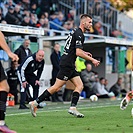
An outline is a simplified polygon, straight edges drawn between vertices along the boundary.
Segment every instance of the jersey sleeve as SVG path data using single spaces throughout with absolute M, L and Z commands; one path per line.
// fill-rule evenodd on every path
M 76 47 L 77 48 L 83 49 L 83 36 L 77 32 L 75 35 Z
M 33 58 L 32 56 L 28 58 L 27 58 L 24 63 L 23 63 L 20 71 L 22 79 L 22 82 L 25 82 L 26 81 L 25 74 L 25 70 L 30 62 L 34 59 Z

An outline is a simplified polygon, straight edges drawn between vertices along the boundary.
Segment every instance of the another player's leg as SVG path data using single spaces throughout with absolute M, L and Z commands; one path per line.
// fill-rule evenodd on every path
M 7 95 L 9 91 L 9 87 L 6 80 L 2 80 L 1 82 L 0 80 L 0 132 L 7 133 L 17 133 L 15 131 L 11 130 L 6 126 L 5 121 L 5 117 L 6 107 Z
M 68 113 L 69 113 L 77 117 L 83 118 L 85 116 L 77 110 L 76 106 L 79 99 L 80 94 L 83 88 L 83 84 L 79 76 L 77 76 L 71 79 L 71 80 L 74 85 L 75 85 L 75 89 L 72 95 L 72 99 L 70 109 L 69 107 Z
M 58 92 L 62 86 L 67 82 L 59 79 L 56 79 L 56 81 L 54 85 L 47 89 L 41 94 L 43 95 L 41 95 L 35 100 L 29 103 L 32 115 L 35 117 L 36 117 L 36 113 L 38 104 L 40 103 L 50 96 L 56 92 Z
M 122 110 L 126 109 L 126 108 L 128 105 L 130 101 L 133 97 L 133 90 L 127 93 L 125 98 L 121 101 L 120 106 L 121 111 Z

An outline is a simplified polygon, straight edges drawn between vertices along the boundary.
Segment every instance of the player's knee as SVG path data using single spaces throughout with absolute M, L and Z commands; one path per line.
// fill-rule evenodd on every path
M 55 85 L 53 85 L 50 90 L 50 91 L 52 94 L 58 92 L 59 91 L 61 87 L 59 87 Z
M 83 85 L 82 83 L 80 87 L 81 91 L 83 90 Z
M 80 92 L 83 90 L 83 84 L 81 84 L 76 87 Z

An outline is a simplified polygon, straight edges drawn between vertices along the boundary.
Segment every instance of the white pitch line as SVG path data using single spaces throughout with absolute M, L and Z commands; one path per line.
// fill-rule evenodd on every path
M 78 107 L 78 109 L 82 109 L 91 108 L 100 108 L 114 106 L 120 106 L 118 105 L 104 105 L 106 106 L 102 106 L 90 107 L 86 107 L 82 108 Z M 5 116 L 17 116 L 21 115 L 30 114 L 32 112 L 28 111 L 30 112 L 17 113 L 13 114 L 8 114 Z M 46 112 L 50 112 L 63 111 L 64 111 L 68 109 L 63 109 L 61 110 L 45 110 L 47 111 L 43 110 L 38 110 L 38 113 Z M 59 108 L 58 106 L 57 108 Z M 61 106 L 60 108 L 62 108 Z

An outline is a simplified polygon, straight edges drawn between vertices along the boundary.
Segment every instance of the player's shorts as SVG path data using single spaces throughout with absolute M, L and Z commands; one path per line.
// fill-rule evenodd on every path
M 8 78 L 6 76 L 4 70 L 4 69 L 0 61 L 0 82 Z
M 60 69 L 57 75 L 57 78 L 61 80 L 65 80 L 66 81 L 71 79 L 77 76 L 79 76 L 79 73 L 74 69 L 66 68 L 64 67 L 60 67 Z

